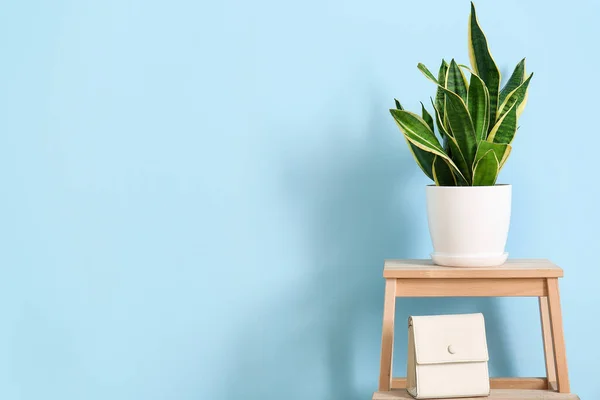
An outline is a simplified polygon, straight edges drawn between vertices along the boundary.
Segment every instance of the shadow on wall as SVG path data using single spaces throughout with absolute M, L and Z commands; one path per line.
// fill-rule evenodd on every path
M 306 232 L 310 264 L 305 266 L 305 273 L 297 283 L 274 294 L 271 302 L 248 317 L 240 331 L 238 342 L 234 344 L 230 364 L 232 368 L 225 375 L 226 399 L 275 399 L 283 396 L 287 399 L 320 399 L 367 400 L 376 389 L 378 378 L 384 281 L 381 275 L 384 258 L 411 256 L 414 243 L 414 213 L 405 205 L 414 193 L 404 190 L 413 174 L 419 173 L 408 151 L 398 152 L 397 139 L 390 135 L 387 108 L 380 97 L 373 101 L 369 120 L 363 135 L 353 136 L 358 143 L 347 145 L 340 143 L 321 157 L 309 157 L 285 169 L 285 190 L 299 217 L 308 228 Z M 491 369 L 510 375 L 513 369 L 504 355 L 504 345 L 496 336 L 503 323 L 498 320 L 494 301 L 489 299 L 471 300 L 403 299 L 398 301 L 395 352 L 395 376 L 405 375 L 406 335 L 405 322 L 409 315 L 419 315 L 482 311 L 487 317 L 490 354 L 495 358 Z

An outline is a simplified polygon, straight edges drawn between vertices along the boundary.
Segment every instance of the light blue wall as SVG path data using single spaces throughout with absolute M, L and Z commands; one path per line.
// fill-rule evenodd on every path
M 468 1 L 257 0 L 253 1 L 37 1 L 2 2 L 0 17 L 0 180 L 2 184 L 0 207 L 0 400 L 304 399 L 368 400 L 377 382 L 383 293 L 382 264 L 385 257 L 426 257 L 430 249 L 424 206 L 425 177 L 417 168 L 387 110 L 396 95 L 412 110 L 434 90 L 416 69 L 417 61 L 435 67 L 442 56 L 466 62 Z M 572 387 L 584 400 L 600 399 L 597 381 L 600 264 L 592 258 L 600 246 L 598 172 L 598 46 L 600 5 L 595 1 L 561 2 L 508 0 L 503 2 L 479 1 L 480 18 L 504 74 L 524 56 L 535 75 L 514 150 L 500 180 L 514 185 L 513 221 L 508 250 L 516 257 L 550 257 L 567 271 L 561 287 Z M 399 321 L 411 314 L 484 311 L 487 317 L 493 375 L 541 376 L 544 372 L 535 299 L 398 301 Z M 404 372 L 406 324 L 399 322 L 396 356 L 397 376 Z

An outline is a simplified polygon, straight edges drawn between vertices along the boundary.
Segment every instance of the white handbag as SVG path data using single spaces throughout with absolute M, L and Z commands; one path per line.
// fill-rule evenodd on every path
M 468 397 L 488 396 L 490 392 L 488 366 L 488 354 L 483 313 L 473 314 L 426 316 L 410 316 L 409 321 L 407 367 L 407 391 L 417 399 Z

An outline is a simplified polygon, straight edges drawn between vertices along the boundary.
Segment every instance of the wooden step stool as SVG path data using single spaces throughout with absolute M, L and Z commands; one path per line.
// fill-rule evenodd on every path
M 536 259 L 524 259 L 522 260 L 509 260 L 503 266 L 484 268 L 455 268 L 436 266 L 429 260 L 386 260 L 384 265 L 385 291 L 380 369 L 379 390 L 373 394 L 373 400 L 394 400 L 413 399 L 406 391 L 406 378 L 392 378 L 392 367 L 396 297 L 538 297 L 540 310 L 546 369 L 546 378 L 490 378 L 491 395 L 487 399 L 494 400 L 579 400 L 579 397 L 570 392 L 559 292 L 558 279 L 564 275 L 562 269 L 548 260 Z

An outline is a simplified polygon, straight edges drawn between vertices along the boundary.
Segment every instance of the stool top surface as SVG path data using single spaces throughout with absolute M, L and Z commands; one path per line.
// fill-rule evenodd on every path
M 492 279 L 505 278 L 557 278 L 563 276 L 563 270 L 558 266 L 546 259 L 509 259 L 505 264 L 495 267 L 447 267 L 434 265 L 430 259 L 386 259 L 384 265 L 384 270 L 383 274 L 384 278 L 401 278 L 405 279 L 416 278 L 488 278 Z
M 459 400 L 546 400 L 580 400 L 577 395 L 569 393 L 559 393 L 546 390 L 511 389 L 491 389 L 489 397 L 474 397 L 462 398 Z M 415 400 L 405 389 L 399 389 L 386 392 L 375 392 L 371 400 Z

